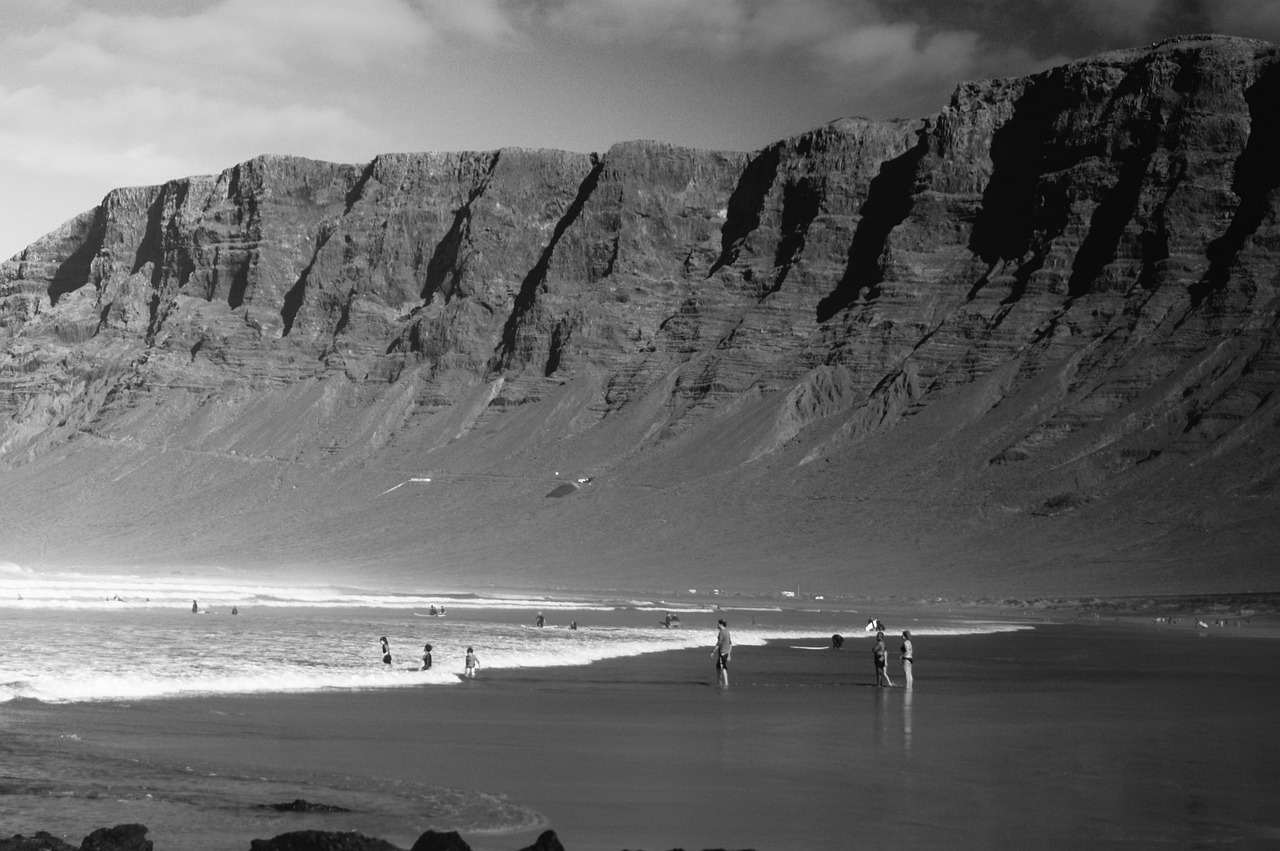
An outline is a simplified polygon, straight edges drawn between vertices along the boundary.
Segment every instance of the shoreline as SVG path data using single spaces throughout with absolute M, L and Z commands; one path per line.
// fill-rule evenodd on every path
M 1208 823 L 1214 836 L 1280 836 L 1280 824 L 1257 792 L 1274 780 L 1280 747 L 1257 739 L 1280 695 L 1280 643 L 1248 640 L 1280 634 L 1274 619 L 1231 630 L 1156 626 L 1138 615 L 1117 620 L 1085 618 L 1018 632 L 917 638 L 916 690 L 876 689 L 867 645 L 846 643 L 844 651 L 800 652 L 786 642 L 736 648 L 729 689 L 717 689 L 708 649 L 677 650 L 561 668 L 482 670 L 480 677 L 457 687 L 161 699 L 153 702 L 16 706 L 6 726 L 48 737 L 75 736 L 90 773 L 99 754 L 182 773 L 278 778 L 297 798 L 333 805 L 310 794 L 326 777 L 371 778 L 388 785 L 421 784 L 456 790 L 462 803 L 479 794 L 536 813 L 545 821 L 511 832 L 460 831 L 475 851 L 517 851 L 550 826 L 570 851 L 646 848 L 751 847 L 782 851 L 846 847 L 848 837 L 942 848 L 955 837 L 994 845 L 1030 812 L 1042 818 L 1027 840 L 1061 845 L 1109 835 L 1180 842 Z M 174 826 L 148 822 L 145 803 L 134 820 L 148 825 L 157 851 L 198 848 Z M 105 823 L 75 825 L 14 824 L 22 834 L 44 829 L 78 839 Z M 408 848 L 418 834 L 407 828 L 360 831 Z M 325 830 L 325 815 L 297 815 L 280 822 Z M 1208 670 L 1224 681 L 1208 691 L 1200 685 Z M 1202 802 L 1194 820 L 1185 811 L 1187 795 Z M 207 847 L 248 848 L 247 839 Z M 1147 802 L 1144 814 L 1130 813 L 1133 800 Z M 895 654 L 890 674 L 900 683 Z

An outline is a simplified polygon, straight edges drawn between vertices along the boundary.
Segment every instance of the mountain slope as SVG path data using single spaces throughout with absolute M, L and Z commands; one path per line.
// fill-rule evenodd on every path
M 1280 466 L 1276 192 L 1280 176 L 1280 56 L 1273 44 L 1200 36 L 1084 60 L 1031 77 L 964 84 L 941 113 L 918 121 L 841 120 L 748 155 L 627 142 L 599 156 L 529 150 L 381 156 L 363 167 L 264 156 L 215 175 L 120 191 L 0 266 L 1 558 L 32 565 L 218 566 L 263 575 L 333 575 L 404 586 L 557 585 L 580 588 L 793 587 L 854 594 L 1033 594 L 1265 590 L 1274 587 Z

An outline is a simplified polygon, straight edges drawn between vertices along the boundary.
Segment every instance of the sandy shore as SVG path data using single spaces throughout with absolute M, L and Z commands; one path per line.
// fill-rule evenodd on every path
M 5 707 L 6 723 L 22 733 L 76 737 L 88 762 L 107 751 L 130 759 L 187 770 L 300 777 L 296 797 L 312 797 L 304 778 L 316 775 L 426 783 L 496 794 L 540 814 L 571 851 L 689 848 L 747 848 L 794 851 L 888 844 L 916 847 L 1247 847 L 1280 842 L 1280 814 L 1271 803 L 1280 784 L 1280 744 L 1270 733 L 1280 696 L 1280 643 L 1270 622 L 1229 630 L 1154 625 L 1147 619 L 1104 620 L 1093 616 L 1016 633 L 917 639 L 916 689 L 876 689 L 866 640 L 850 640 L 843 651 L 803 650 L 785 644 L 737 649 L 730 689 L 713 688 L 710 651 L 666 653 L 577 668 L 484 672 L 458 687 L 108 704 Z M 463 833 L 477 851 L 513 851 L 532 841 L 543 824 L 513 834 Z M 149 823 L 146 814 L 119 819 L 148 822 L 158 851 L 194 847 L 177 827 Z M 225 813 L 227 849 L 246 848 Z M 417 836 L 369 830 L 407 848 Z M 52 825 L 14 823 L 7 832 L 32 832 Z M 309 816 L 305 827 L 323 826 L 323 816 Z M 70 825 L 76 842 L 87 826 Z

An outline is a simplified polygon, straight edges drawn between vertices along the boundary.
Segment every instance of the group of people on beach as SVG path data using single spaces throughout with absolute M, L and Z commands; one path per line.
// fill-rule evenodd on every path
M 723 688 L 729 685 L 728 671 L 732 649 L 732 639 L 726 620 L 719 618 L 716 640 L 712 652 L 717 673 L 717 686 Z M 876 674 L 876 687 L 891 687 L 895 685 L 888 676 L 888 653 L 884 638 L 883 630 L 876 632 L 876 640 L 872 650 Z M 903 630 L 902 635 L 903 640 L 899 655 L 903 672 L 905 689 L 913 689 L 913 671 L 914 649 L 910 630 Z M 843 637 L 835 634 L 832 645 L 833 649 L 840 649 L 843 645 Z M 871 623 L 882 626 L 879 621 L 873 619 Z
M 470 645 L 466 650 L 465 663 L 465 676 L 473 678 L 479 667 L 479 659 Z M 433 663 L 433 644 L 427 643 L 423 645 L 422 664 L 420 670 L 424 671 L 431 670 Z M 392 661 L 392 656 L 390 651 L 389 642 L 385 635 L 379 638 L 381 647 L 382 661 L 385 665 L 390 665 Z
M 718 687 L 725 688 L 729 686 L 729 669 L 733 646 L 732 637 L 726 620 L 722 618 L 717 620 L 717 634 L 712 653 L 715 660 Z M 877 631 L 872 651 L 876 675 L 876 687 L 895 687 L 888 674 L 888 654 L 883 631 Z M 913 689 L 913 661 L 914 651 L 910 629 L 902 632 L 903 642 L 900 647 L 899 653 L 906 689 Z M 473 678 L 480 666 L 478 657 L 470 645 L 466 650 L 463 676 Z M 433 646 L 428 642 L 423 649 L 421 670 L 425 671 L 431 669 L 433 663 L 432 654 Z M 382 662 L 387 665 L 393 663 L 388 638 L 383 635 L 380 639 Z M 833 649 L 839 649 L 843 644 L 842 636 L 833 636 Z M 543 619 L 539 612 L 538 620 Z M 880 625 L 878 621 L 871 622 Z
M 883 631 L 877 631 L 875 643 L 872 650 L 876 676 L 876 687 L 891 687 L 895 685 L 888 676 L 888 654 Z M 905 688 L 909 690 L 913 689 L 913 658 L 914 650 L 910 630 L 904 630 L 902 634 L 903 642 L 900 647 L 899 657 L 902 665 Z

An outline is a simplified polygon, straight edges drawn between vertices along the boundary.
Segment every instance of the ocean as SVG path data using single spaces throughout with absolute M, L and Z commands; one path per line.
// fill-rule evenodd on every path
M 50 830 L 74 845 L 93 828 L 136 821 L 148 826 L 158 847 L 198 851 L 247 847 L 249 840 L 303 828 L 356 831 L 409 844 L 425 829 L 461 830 L 475 848 L 503 848 L 549 824 L 546 809 L 502 792 L 512 769 L 507 757 L 531 746 L 526 738 L 499 746 L 503 731 L 532 723 L 542 736 L 559 710 L 519 720 L 517 703 L 483 725 L 485 742 L 463 750 L 446 772 L 449 745 L 430 737 L 503 698 L 478 693 L 425 703 L 421 722 L 391 720 L 411 711 L 401 698 L 467 692 L 494 672 L 519 672 L 519 682 L 503 687 L 518 701 L 573 700 L 573 691 L 555 697 L 535 692 L 543 674 L 555 683 L 555 668 L 585 670 L 595 663 L 712 646 L 717 618 L 728 619 L 737 648 L 783 646 L 806 662 L 836 655 L 797 652 L 830 647 L 832 634 L 846 635 L 850 650 L 869 647 L 868 616 L 885 618 L 892 635 L 908 626 L 920 644 L 945 636 L 993 634 L 1031 628 L 1018 620 L 974 619 L 937 607 L 891 617 L 812 600 L 780 601 L 486 591 L 482 593 L 387 593 L 352 587 L 276 585 L 124 575 L 54 574 L 7 568 L 0 578 L 0 835 Z M 627 682 L 591 681 L 583 718 L 619 724 L 650 700 L 681 730 L 674 708 L 699 702 L 684 673 L 671 672 L 669 685 L 636 693 Z M 828 691 L 819 703 L 778 692 L 780 719 L 796 707 L 838 714 L 843 697 Z M 460 678 L 468 646 L 481 658 L 480 682 Z M 802 747 L 819 764 L 828 744 L 806 733 Z M 335 809 L 301 813 L 278 807 L 300 799 Z M 297 720 L 280 728 L 259 727 L 287 706 Z M 421 671 L 423 645 L 432 644 L 433 668 Z M 375 708 L 351 715 L 337 699 Z M 393 662 L 383 664 L 380 638 L 388 639 Z M 564 730 L 564 753 L 577 746 L 570 730 Z M 389 712 L 385 725 L 366 716 Z M 651 746 L 624 750 L 623 760 Z
M 854 639 L 869 635 L 853 608 L 741 604 L 673 599 L 546 596 L 523 593 L 388 594 L 353 588 L 252 585 L 128 576 L 46 575 L 12 571 L 0 575 L 0 703 L 24 698 L 49 703 L 136 700 L 212 695 L 457 686 L 467 647 L 474 647 L 483 669 L 542 668 L 585 665 L 602 660 L 704 646 L 713 643 L 716 618 L 729 619 L 737 646 L 785 640 L 825 646 L 836 632 Z M 910 626 L 919 636 L 977 634 L 1027 628 L 1025 623 L 965 619 L 940 613 Z M 381 637 L 388 638 L 393 663 L 382 664 Z M 432 644 L 432 668 L 422 671 L 424 644 Z M 681 620 L 675 629 L 662 626 L 669 612 Z M 541 613 L 546 626 L 534 626 Z

